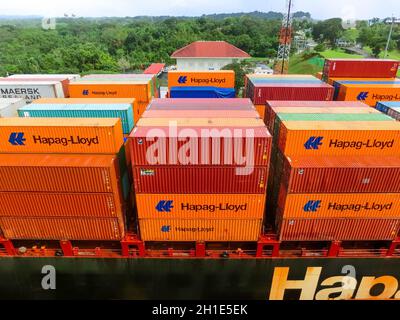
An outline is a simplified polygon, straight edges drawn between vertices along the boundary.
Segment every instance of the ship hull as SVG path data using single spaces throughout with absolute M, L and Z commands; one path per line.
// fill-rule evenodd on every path
M 382 294 L 382 285 L 385 289 L 383 298 L 400 298 L 400 258 L 347 258 L 255 259 L 164 259 L 146 258 L 140 259 L 80 258 L 0 258 L 0 299 L 241 299 L 250 300 L 289 299 L 319 299 L 324 297 L 322 290 L 327 288 L 326 284 L 338 280 L 340 276 L 349 276 L 356 279 L 353 288 L 347 288 L 347 298 L 352 291 L 351 298 L 366 298 L 366 291 L 373 295 Z M 298 280 L 304 290 L 286 290 L 283 297 L 280 293 L 287 280 Z M 370 291 L 366 289 L 371 284 L 369 276 L 382 280 L 383 284 L 374 286 Z M 56 289 L 43 289 L 43 281 L 45 287 L 55 285 Z M 52 278 L 52 267 L 54 267 L 56 277 Z M 336 288 L 342 284 L 336 283 Z

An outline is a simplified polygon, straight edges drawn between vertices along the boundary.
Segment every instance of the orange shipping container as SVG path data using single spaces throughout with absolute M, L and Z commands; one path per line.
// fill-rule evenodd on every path
M 306 122 L 296 121 L 292 122 L 288 121 L 282 121 L 279 136 L 279 148 L 286 156 L 297 155 L 306 155 L 310 156 L 325 155 L 398 155 L 400 152 L 400 122 L 393 122 L 389 121 L 381 122 L 332 122 L 328 121 L 322 122 L 314 121 Z
M 212 220 L 206 219 L 163 219 L 140 219 L 139 223 L 141 239 L 144 241 L 257 241 L 261 233 L 262 225 L 262 220 L 252 219 L 253 220 L 239 219 Z
M 104 118 L 70 118 L 66 119 L 62 118 L 0 118 L 0 152 L 5 153 L 78 153 L 117 154 L 123 144 L 123 138 L 122 125 L 120 119 Z
M 210 219 L 262 219 L 264 215 L 265 198 L 265 194 L 171 194 L 136 194 L 136 201 L 139 219 Z
M 71 98 L 135 98 L 139 102 L 149 102 L 151 99 L 151 86 L 150 81 L 137 81 L 115 82 L 110 82 L 108 83 L 92 81 L 93 82 L 84 81 L 86 82 L 74 82 L 70 83 L 69 89 Z
M 0 216 L 7 217 L 102 217 L 117 218 L 120 222 L 122 227 L 124 221 L 121 203 L 119 197 L 115 197 L 109 193 L 76 193 L 72 194 L 68 193 L 55 193 L 13 192 L 0 192 Z
M 121 240 L 124 236 L 124 230 L 120 225 L 117 219 L 111 218 L 47 218 L 30 218 L 24 217 L 18 218 L 0 217 L 0 226 L 5 237 L 9 239 L 26 239 L 49 240 L 95 240 L 116 241 Z
M 117 169 L 118 161 L 116 157 L 112 155 L 74 155 L 64 154 L 60 155 L 54 154 L 32 154 L 28 156 L 17 154 L 2 154 L 0 157 L 0 192 L 40 192 L 93 193 L 114 193 L 116 197 L 119 193 L 119 185 Z
M 224 88 L 235 88 L 235 72 L 231 70 L 220 70 L 216 71 L 168 71 L 168 88 L 179 86 L 180 87 L 184 86 L 185 87 L 210 86 Z
M 314 219 L 329 218 L 391 218 L 400 219 L 400 198 L 399 194 L 366 193 L 332 194 L 287 194 L 282 187 L 279 197 L 278 204 L 278 211 L 277 215 L 287 219 L 310 218 Z
M 363 85 L 355 84 L 341 84 L 339 94 L 337 100 L 344 101 L 361 101 L 373 107 L 379 102 L 384 101 L 400 101 L 400 84 L 387 84 L 383 85 L 371 84 L 361 84 Z
M 261 119 L 264 119 L 265 115 L 266 107 L 265 105 L 255 105 L 255 107 Z

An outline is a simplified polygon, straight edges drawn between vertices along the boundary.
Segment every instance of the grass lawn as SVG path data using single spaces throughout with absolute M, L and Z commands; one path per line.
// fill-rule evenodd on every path
M 325 58 L 348 58 L 350 59 L 355 58 L 353 59 L 363 58 L 363 56 L 361 55 L 353 54 L 349 54 L 344 51 L 339 49 L 338 50 L 334 50 L 330 49 L 319 53 Z

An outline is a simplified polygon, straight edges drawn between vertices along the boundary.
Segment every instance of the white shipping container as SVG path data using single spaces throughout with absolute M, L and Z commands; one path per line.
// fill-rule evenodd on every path
M 64 93 L 63 88 L 61 82 L 55 81 L 23 81 L 19 82 L 13 81 L 0 81 L 0 98 L 19 98 L 24 99 L 28 102 L 41 98 L 64 98 Z
M 15 74 L 8 77 L 9 78 L 20 79 L 18 78 L 25 79 L 30 79 L 28 78 L 36 79 L 45 78 L 66 79 L 73 80 L 81 78 L 79 74 Z
M 18 112 L 17 114 L 18 109 L 26 105 L 25 99 L 21 99 L 17 98 L 15 99 L 0 99 L 0 118 L 11 117 L 18 117 Z

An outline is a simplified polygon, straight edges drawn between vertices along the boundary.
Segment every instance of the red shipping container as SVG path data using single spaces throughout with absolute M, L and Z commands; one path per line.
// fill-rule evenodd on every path
M 366 78 L 395 78 L 399 67 L 399 61 L 395 60 L 385 59 L 326 59 L 323 70 L 323 79 L 326 80 L 332 77 Z
M 263 166 L 268 166 L 271 152 L 272 137 L 265 127 L 234 127 L 230 128 L 220 127 L 211 127 L 207 128 L 193 127 L 177 127 L 176 133 L 170 132 L 170 128 L 166 127 L 136 127 L 128 137 L 132 140 L 130 149 L 132 153 L 131 157 L 133 166 L 144 165 L 231 165 L 244 167 Z M 219 139 L 217 134 L 211 138 L 209 134 L 203 132 L 204 129 L 215 130 L 220 133 L 228 132 L 230 136 L 221 134 L 222 137 L 227 136 L 229 137 Z M 238 134 L 238 137 L 233 136 Z
M 269 100 L 294 100 L 329 101 L 333 99 L 334 88 L 332 86 L 325 83 L 307 84 L 299 83 L 295 84 L 285 83 L 272 83 L 254 84 L 250 82 L 249 84 L 250 90 L 250 97 L 255 105 L 265 104 Z
M 163 193 L 186 194 L 219 194 L 223 193 L 232 194 L 263 194 L 266 190 L 266 180 L 268 176 L 268 171 L 267 167 L 253 167 L 250 175 L 238 175 L 235 167 L 219 166 L 221 167 L 203 166 L 136 166 L 134 169 L 134 184 L 136 193 Z
M 281 180 L 288 193 L 400 193 L 400 156 L 365 156 L 361 157 L 355 156 L 315 157 L 299 156 L 291 157 L 283 157 L 283 171 Z
M 57 218 L 33 218 L 21 217 L 17 218 L 7 217 L 0 217 L 0 227 L 6 239 L 12 239 L 63 240 L 94 240 L 117 241 L 121 240 L 124 236 L 124 228 L 120 224 L 118 219 L 110 218 L 65 218 L 61 217 Z
M 70 80 L 67 78 L 53 77 L 52 78 L 50 74 L 49 77 L 43 77 L 35 78 L 29 77 L 25 78 L 21 77 L 15 78 L 10 77 L 4 78 L 0 78 L 0 81 L 11 81 L 15 82 L 32 81 L 56 81 L 61 83 L 63 89 L 64 95 L 66 98 L 70 96 L 69 92 L 69 88 Z
M 400 219 L 297 219 L 293 220 L 287 219 L 278 222 L 278 228 L 279 240 L 284 241 L 332 241 L 336 240 L 341 241 L 381 241 L 386 240 L 390 241 L 396 238 L 399 232 L 400 224 Z
M 254 106 L 250 99 L 244 99 L 240 98 L 234 99 L 220 99 L 216 98 L 204 99 L 175 99 L 171 98 L 169 99 L 153 99 L 147 108 L 147 110 L 211 110 L 255 110 Z
M 206 110 L 146 110 L 140 118 L 260 118 L 259 113 L 255 110 L 217 110 L 210 109 Z

